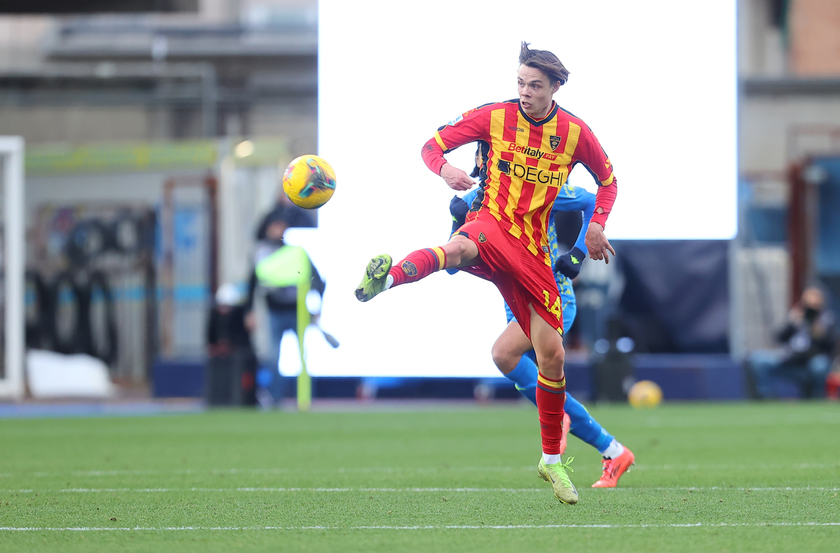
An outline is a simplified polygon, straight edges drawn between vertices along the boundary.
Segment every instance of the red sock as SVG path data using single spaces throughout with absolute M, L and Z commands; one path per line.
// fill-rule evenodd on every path
M 564 414 L 565 392 L 566 387 L 565 378 L 558 381 L 549 379 L 540 372 L 538 377 L 536 397 L 541 431 L 543 454 L 560 454 L 560 447 Z
M 438 247 L 417 250 L 411 253 L 398 263 L 391 267 L 389 274 L 393 276 L 394 280 L 392 287 L 402 284 L 419 280 L 445 267 L 446 256 L 442 248 Z

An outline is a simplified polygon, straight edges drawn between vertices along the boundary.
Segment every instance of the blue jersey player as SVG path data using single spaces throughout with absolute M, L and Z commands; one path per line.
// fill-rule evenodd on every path
M 576 303 L 572 280 L 579 272 L 587 251 L 584 241 L 585 233 L 595 205 L 595 195 L 582 188 L 567 184 L 562 187 L 555 201 L 547 233 L 551 250 L 550 255 L 562 301 L 563 327 L 566 332 L 572 326 L 576 313 Z M 603 457 L 603 476 L 591 487 L 615 487 L 619 479 L 634 463 L 634 454 L 604 429 L 572 395 L 566 392 L 564 432 L 561 448 L 565 451 L 566 431 L 596 448 Z M 505 376 L 514 383 L 517 390 L 535 405 L 538 370 L 534 353 L 527 341 L 513 340 L 508 351 L 500 351 L 494 346 L 494 360 Z M 553 216 L 557 211 L 582 211 L 584 219 L 581 231 L 573 248 L 564 254 L 559 252 Z M 462 197 L 455 196 L 450 203 L 450 209 L 453 219 L 453 233 L 462 224 L 470 207 L 480 191 L 477 187 Z M 522 333 L 509 307 L 505 304 L 508 326 L 512 333 Z M 505 374 L 505 369 L 515 364 L 514 368 Z M 508 357 L 508 362 L 499 362 Z M 457 269 L 447 271 L 453 274 Z

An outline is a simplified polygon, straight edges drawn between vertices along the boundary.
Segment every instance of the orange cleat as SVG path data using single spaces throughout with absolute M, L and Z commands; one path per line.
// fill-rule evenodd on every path
M 634 463 L 635 458 L 633 453 L 624 445 L 624 452 L 615 459 L 603 459 L 603 472 L 601 478 L 591 486 L 594 488 L 611 488 L 616 487 L 619 479 Z
M 567 436 L 569 431 L 570 423 L 570 418 L 568 414 L 564 413 L 562 430 L 562 434 L 560 444 L 560 454 L 566 453 L 565 452 L 567 444 Z

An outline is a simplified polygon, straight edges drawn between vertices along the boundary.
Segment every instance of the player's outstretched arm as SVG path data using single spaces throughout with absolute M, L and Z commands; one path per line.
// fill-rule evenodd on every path
M 583 126 L 579 146 L 581 160 L 597 180 L 598 187 L 596 195 L 595 209 L 586 232 L 585 243 L 591 259 L 596 260 L 603 260 L 609 264 L 609 253 L 616 255 L 604 233 L 606 222 L 611 211 L 617 195 L 617 183 L 611 163 L 597 139 L 588 127 Z

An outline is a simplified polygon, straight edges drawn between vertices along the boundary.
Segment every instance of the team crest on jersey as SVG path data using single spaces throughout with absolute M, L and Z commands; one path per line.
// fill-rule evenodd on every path
M 559 146 L 561 142 L 561 137 L 556 135 L 550 135 L 549 139 L 550 141 L 550 146 L 555 152 Z
M 542 251 L 547 254 L 550 253 L 550 248 L 547 246 L 542 246 Z
M 416 266 L 413 262 L 406 260 L 401 265 L 402 270 L 407 276 L 412 277 L 416 276 L 418 272 Z
M 485 236 L 482 231 L 479 235 L 478 239 L 480 243 L 485 243 L 487 240 L 486 236 Z

